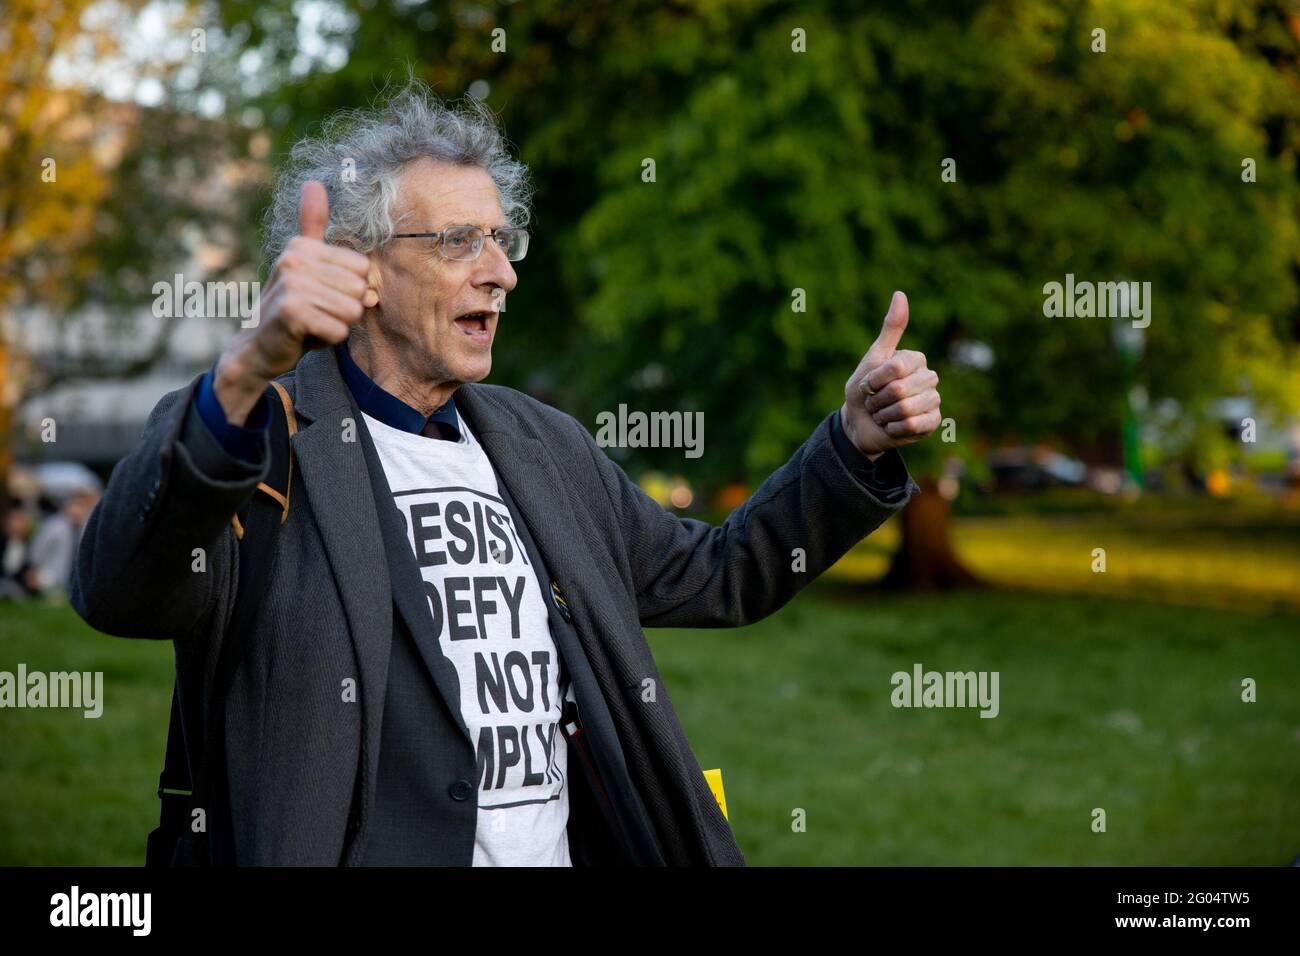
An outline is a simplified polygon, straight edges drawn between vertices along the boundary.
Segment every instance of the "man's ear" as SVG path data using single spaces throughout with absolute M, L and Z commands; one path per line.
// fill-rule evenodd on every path
M 373 308 L 380 302 L 380 290 L 382 282 L 375 252 L 368 254 L 370 265 L 367 277 L 368 287 L 363 296 L 363 307 L 368 308 Z
M 373 251 L 365 254 L 370 264 L 367 279 L 368 287 L 363 296 L 362 302 L 365 308 L 374 308 L 381 298 L 379 292 L 381 284 L 380 274 L 377 261 L 377 252 Z M 338 244 L 357 251 L 356 243 L 347 238 L 341 238 Z

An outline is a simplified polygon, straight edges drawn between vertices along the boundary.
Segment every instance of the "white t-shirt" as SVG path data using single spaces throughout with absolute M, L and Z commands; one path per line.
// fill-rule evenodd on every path
M 461 442 L 439 440 L 397 429 L 364 415 L 420 567 L 441 651 L 454 663 L 459 679 L 462 715 L 476 745 L 478 809 L 473 866 L 571 866 L 566 833 L 569 804 L 566 743 L 559 729 L 562 696 L 573 698 L 550 632 L 544 595 L 500 495 L 496 475 L 481 445 L 461 418 Z

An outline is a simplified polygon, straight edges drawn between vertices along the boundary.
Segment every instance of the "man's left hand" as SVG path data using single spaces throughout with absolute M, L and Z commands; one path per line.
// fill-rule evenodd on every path
M 844 431 L 858 449 L 873 460 L 890 449 L 914 443 L 934 432 L 941 422 L 940 397 L 937 390 L 938 374 L 927 367 L 925 355 L 918 351 L 896 350 L 908 321 L 908 302 L 903 292 L 895 292 L 879 336 L 861 360 L 845 387 L 845 401 L 840 413 Z

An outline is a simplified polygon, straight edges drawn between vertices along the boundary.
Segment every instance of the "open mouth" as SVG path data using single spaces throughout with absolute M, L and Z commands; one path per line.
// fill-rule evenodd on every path
M 465 334 L 476 340 L 487 341 L 489 336 L 488 325 L 488 319 L 491 313 L 484 311 L 468 312 L 456 318 L 455 323 Z

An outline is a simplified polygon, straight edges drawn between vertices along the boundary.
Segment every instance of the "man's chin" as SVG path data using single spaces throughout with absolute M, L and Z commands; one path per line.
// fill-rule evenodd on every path
M 457 381 L 464 383 L 472 383 L 482 381 L 490 374 L 492 363 L 491 353 L 489 349 L 484 354 L 477 356 L 463 356 L 449 369 Z

